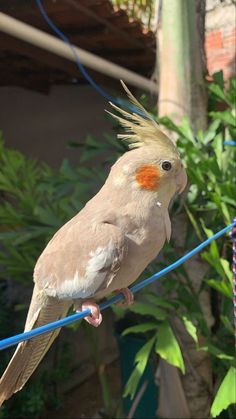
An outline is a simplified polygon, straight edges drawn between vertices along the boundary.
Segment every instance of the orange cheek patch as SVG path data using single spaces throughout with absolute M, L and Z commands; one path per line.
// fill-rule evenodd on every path
M 140 167 L 136 173 L 136 180 L 140 186 L 141 187 L 148 190 L 155 190 L 158 188 L 160 179 L 160 173 L 159 169 L 155 166 L 151 165 L 144 165 Z

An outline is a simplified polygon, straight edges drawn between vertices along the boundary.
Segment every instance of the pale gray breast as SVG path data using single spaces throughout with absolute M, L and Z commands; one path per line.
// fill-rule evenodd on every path
M 164 220 L 160 217 L 157 219 L 149 220 L 149 222 L 131 233 L 126 234 L 128 246 L 128 250 L 126 255 L 119 270 L 111 283 L 107 284 L 95 294 L 95 298 L 102 298 L 109 294 L 109 293 L 121 288 L 126 288 L 134 282 L 145 269 L 150 262 L 159 254 L 166 240 L 166 232 Z

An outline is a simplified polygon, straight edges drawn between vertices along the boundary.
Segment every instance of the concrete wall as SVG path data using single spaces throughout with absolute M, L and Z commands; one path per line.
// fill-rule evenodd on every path
M 104 99 L 93 89 L 89 86 L 72 86 L 53 86 L 48 96 L 35 92 L 15 87 L 0 87 L 0 129 L 3 133 L 5 140 L 7 146 L 16 148 L 29 156 L 45 161 L 56 168 L 64 157 L 69 158 L 72 163 L 76 163 L 78 158 L 78 151 L 74 149 L 68 149 L 67 146 L 68 141 L 76 141 L 83 143 L 85 136 L 88 134 L 94 135 L 99 139 L 103 132 L 111 130 L 111 125 L 105 118 L 104 108 L 110 107 Z

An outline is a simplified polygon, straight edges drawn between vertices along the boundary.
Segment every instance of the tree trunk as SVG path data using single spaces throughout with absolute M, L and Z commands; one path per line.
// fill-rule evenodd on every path
M 159 86 L 158 113 L 160 117 L 167 116 L 171 118 L 179 125 L 184 117 L 188 117 L 195 133 L 200 129 L 205 129 L 207 125 L 207 99 L 204 80 L 205 68 L 204 40 L 205 0 L 162 0 L 161 30 L 159 32 Z M 174 319 L 173 324 L 183 350 L 187 372 L 181 379 L 187 403 L 192 418 L 205 418 L 209 416 L 210 404 L 211 385 L 212 377 L 210 359 L 207 353 L 197 352 L 193 341 L 178 321 Z M 204 294 L 202 304 L 205 308 L 204 312 L 209 324 L 212 321 L 209 296 Z M 196 285 L 201 283 L 201 279 L 191 268 L 191 278 Z M 183 224 L 177 221 L 176 231 L 184 229 Z M 172 411 L 172 416 L 168 413 L 163 417 L 175 417 L 176 412 Z M 196 260 L 191 260 L 191 264 L 200 262 Z M 196 272 L 200 270 L 199 265 Z
M 184 116 L 188 116 L 195 131 L 206 128 L 207 119 L 206 106 L 206 96 L 204 83 L 203 48 L 200 48 L 203 37 L 198 35 L 204 33 L 204 14 L 202 19 L 197 19 L 196 5 L 200 11 L 204 11 L 203 6 L 204 1 L 200 0 L 196 1 L 192 0 L 162 0 L 162 20 L 159 45 L 160 51 L 159 67 L 160 77 L 158 107 L 158 113 L 160 117 L 167 115 L 175 120 L 179 124 Z

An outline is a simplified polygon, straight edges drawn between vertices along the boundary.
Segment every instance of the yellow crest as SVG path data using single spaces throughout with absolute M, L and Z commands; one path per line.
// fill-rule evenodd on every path
M 132 105 L 137 109 L 138 113 L 132 112 L 128 112 L 122 109 L 111 102 L 109 102 L 114 109 L 119 112 L 123 116 L 118 116 L 108 111 L 107 112 L 118 121 L 124 127 L 126 132 L 123 134 L 118 134 L 118 138 L 122 139 L 128 143 L 129 148 L 136 148 L 149 145 L 160 145 L 171 149 L 171 150 L 176 152 L 176 148 L 174 144 L 170 138 L 160 129 L 158 124 L 132 94 L 122 80 L 121 83 L 128 96 Z

